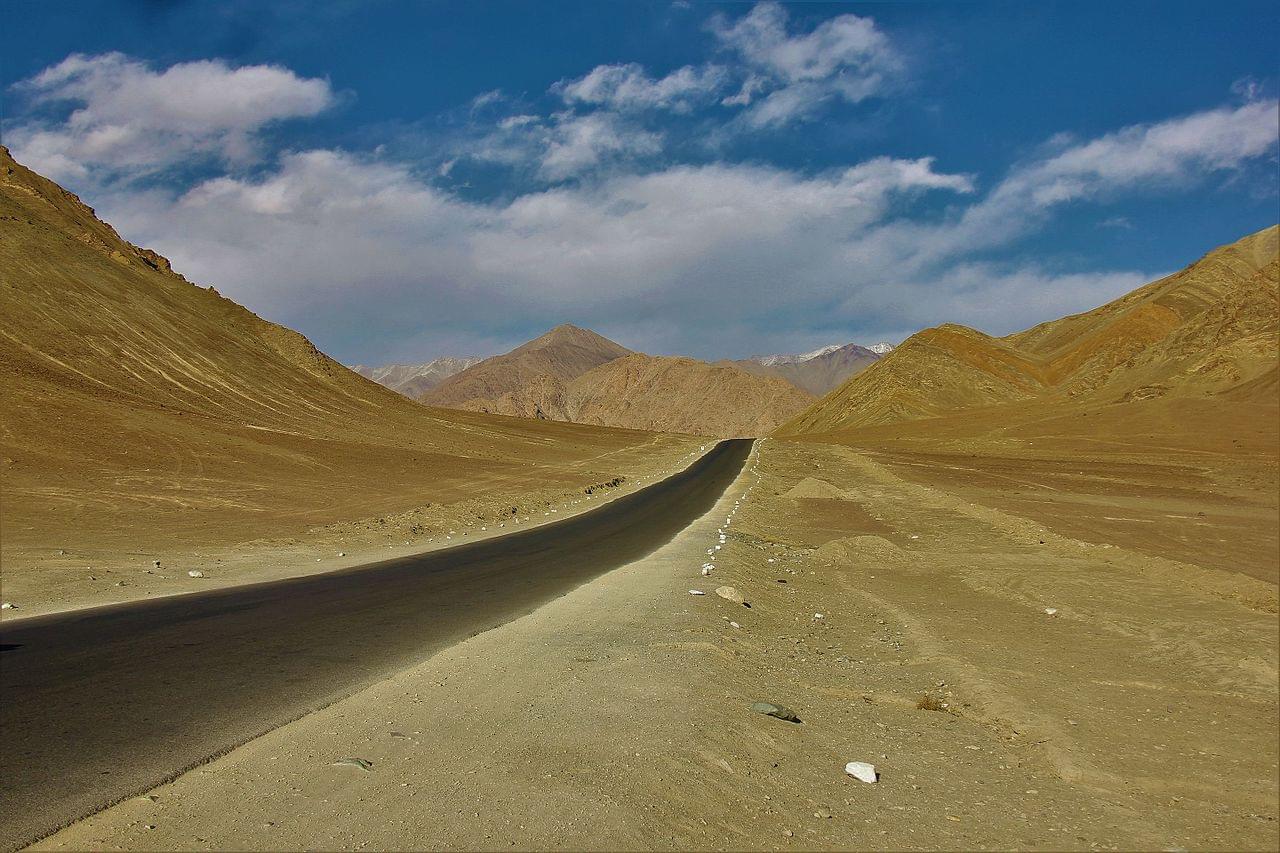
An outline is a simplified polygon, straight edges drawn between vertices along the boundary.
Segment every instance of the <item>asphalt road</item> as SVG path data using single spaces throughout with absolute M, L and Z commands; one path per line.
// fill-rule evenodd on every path
M 502 537 L 337 572 L 26 619 L 0 626 L 0 847 L 17 848 L 128 796 L 139 794 L 204 761 L 464 639 L 507 622 L 609 570 L 649 554 L 711 508 L 740 471 L 750 451 L 750 440 L 723 441 L 686 471 L 574 517 Z

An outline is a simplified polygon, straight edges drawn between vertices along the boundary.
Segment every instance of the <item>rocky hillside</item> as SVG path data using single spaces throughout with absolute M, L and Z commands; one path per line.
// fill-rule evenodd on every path
M 570 383 L 564 397 L 565 417 L 576 422 L 643 429 L 672 431 L 722 437 L 763 436 L 812 402 L 813 397 L 778 377 L 757 376 L 726 364 L 712 364 L 684 357 L 657 357 L 637 353 L 612 361 L 587 373 Z
M 754 375 L 731 363 L 710 364 L 689 358 L 652 356 L 631 351 L 591 331 L 564 324 L 505 355 L 490 358 L 446 380 L 418 399 L 429 405 L 520 417 L 726 437 L 763 435 L 811 403 L 814 397 L 775 375 Z
M 963 326 L 946 325 L 915 334 L 869 369 L 860 373 L 781 428 L 780 434 L 819 433 L 926 418 L 1016 401 L 1090 400 L 1105 403 L 1188 396 L 1275 401 L 1280 313 L 1277 307 L 1280 266 L 1276 226 L 1215 250 L 1182 271 L 1145 286 L 1092 311 L 1043 324 L 1003 338 L 993 338 Z
M 226 537 L 361 517 L 447 500 L 479 499 L 508 483 L 509 489 L 560 486 L 612 473 L 583 462 L 653 440 L 648 435 L 428 409 L 354 373 L 317 350 L 304 336 L 262 319 L 238 304 L 173 272 L 164 257 L 126 242 L 74 195 L 20 165 L 0 148 L 0 378 L 0 468 L 4 476 L 3 545 L 9 555 L 24 543 L 111 541 L 117 548 L 186 534 L 194 541 Z
M 603 364 L 631 353 L 628 349 L 593 332 L 568 324 L 564 324 L 506 354 L 487 359 L 449 378 L 418 398 L 427 405 L 487 412 L 520 417 L 568 420 L 563 415 L 563 396 L 565 387 L 570 381 Z

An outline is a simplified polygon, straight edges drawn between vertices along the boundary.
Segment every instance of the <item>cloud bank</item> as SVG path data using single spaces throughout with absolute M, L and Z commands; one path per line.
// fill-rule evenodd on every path
M 70 57 L 16 87 L 31 109 L 5 129 L 16 157 L 37 170 L 91 189 L 94 203 L 128 238 L 166 253 L 187 276 L 305 332 L 346 360 L 407 360 L 447 352 L 482 353 L 519 343 L 531 333 L 567 320 L 596 328 L 634 347 L 712 357 L 808 349 L 855 335 L 897 337 L 946 319 L 1001 333 L 1093 306 L 1153 278 L 1153 270 L 1065 271 L 992 253 L 1044 228 L 1066 207 L 1195 186 L 1276 156 L 1278 104 L 1249 91 L 1244 101 L 1081 139 L 1060 135 L 988 179 L 943 168 L 935 157 L 873 157 L 832 169 L 805 171 L 756 162 L 682 159 L 670 146 L 669 129 L 649 123 L 655 114 L 738 132 L 745 127 L 772 129 L 889 91 L 907 66 L 900 50 L 870 18 L 841 14 L 798 32 L 782 7 L 765 2 L 736 19 L 715 16 L 707 25 L 715 48 L 708 62 L 658 74 L 632 63 L 605 65 L 550 85 L 544 109 L 515 103 L 498 91 L 476 96 L 469 108 L 475 131 L 464 147 L 443 139 L 434 161 L 337 148 L 267 151 L 263 134 L 273 123 L 317 115 L 336 103 L 330 84 L 271 65 L 233 67 L 216 59 L 157 68 L 119 54 Z M 446 179 L 461 161 L 503 166 L 528 177 L 499 197 L 470 197 Z M 218 177 L 164 182 L 144 180 L 195 157 L 218 166 Z

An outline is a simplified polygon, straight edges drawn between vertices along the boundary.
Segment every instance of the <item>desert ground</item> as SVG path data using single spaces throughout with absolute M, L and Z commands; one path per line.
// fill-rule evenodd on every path
M 1275 849 L 1280 840 L 1277 806 L 1277 647 L 1275 466 L 1224 437 L 1219 452 L 1188 453 L 1170 442 L 1098 452 L 1087 430 L 1068 431 L 1033 420 L 1014 440 L 924 441 L 764 440 L 716 509 L 648 558 L 607 574 L 529 615 L 481 635 L 42 841 L 42 849 L 380 849 L 443 848 L 972 849 Z M 871 786 L 844 774 L 849 760 L 874 763 L 880 780 Z M 788 707 L 802 722 L 788 722 L 751 711 L 758 700 Z M 741 591 L 749 608 L 715 595 L 722 584 Z
M 759 390 L 787 380 L 742 373 L 723 397 L 725 366 L 632 353 L 586 330 L 566 326 L 454 375 L 435 389 L 479 388 L 449 409 L 427 406 L 356 375 L 296 334 L 177 274 L 163 257 L 128 243 L 79 199 L 0 153 L 0 310 L 20 320 L 0 329 L 2 504 L 0 508 L 0 628 L 66 626 L 100 604 L 99 615 L 155 613 L 142 599 L 184 594 L 215 607 L 232 595 L 263 596 L 321 626 L 324 611 L 293 610 L 299 582 L 233 592 L 223 588 L 356 567 L 490 538 L 579 514 L 686 468 L 726 435 L 755 436 L 748 462 L 714 508 L 667 541 L 673 527 L 627 556 L 583 572 L 562 596 L 427 648 L 410 635 L 412 659 L 358 678 L 361 662 L 315 650 L 339 675 L 312 693 L 277 678 L 290 712 L 267 709 L 196 759 L 163 767 L 113 805 L 99 798 L 79 812 L 53 802 L 54 823 L 105 808 L 36 842 L 57 849 L 899 849 L 1276 849 L 1280 844 L 1277 726 L 1280 405 L 1277 401 L 1278 229 L 1265 228 L 1103 306 L 1000 338 L 951 323 L 921 331 L 817 400 L 797 386 L 781 408 Z M 610 404 L 594 425 L 550 420 L 546 404 L 589 386 Z M 55 636 L 49 668 L 9 669 L 52 695 L 85 686 L 65 674 Z M 145 706 L 136 720 L 108 708 L 107 740 L 149 724 Z M 147 690 L 168 689 L 143 656 L 122 655 Z M 538 565 L 550 576 L 576 556 L 541 542 Z M 389 610 L 370 606 L 333 626 L 337 639 Z M 25 726 L 55 721 L 35 692 Z M 845 773 L 848 761 L 875 764 L 872 783 Z M 0 833 L 0 846 L 16 847 L 44 830 Z M 5 751 L 5 772 L 19 772 L 29 750 Z M 736 470 L 724 469 L 695 512 L 696 517 Z M 535 404 L 507 418 L 490 400 Z M 481 592 L 495 580 L 484 564 L 469 576 Z M 426 623 L 415 598 L 393 603 Z M 791 710 L 772 717 L 752 708 L 760 701 Z

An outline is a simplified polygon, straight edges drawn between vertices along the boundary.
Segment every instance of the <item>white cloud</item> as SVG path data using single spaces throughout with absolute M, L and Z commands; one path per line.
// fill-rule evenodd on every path
M 685 66 L 661 78 L 653 79 L 637 63 L 598 66 L 582 78 L 558 83 L 551 89 L 567 103 L 604 106 L 616 110 L 667 109 L 686 113 L 696 104 L 710 101 L 726 82 L 727 74 L 725 69 L 717 65 Z
M 724 47 L 738 56 L 751 72 L 739 93 L 723 101 L 728 105 L 750 105 L 760 91 L 767 92 L 765 99 L 749 109 L 744 118 L 749 125 L 760 127 L 782 125 L 811 113 L 831 97 L 854 104 L 885 90 L 904 70 L 902 57 L 872 19 L 851 14 L 840 15 L 825 21 L 806 34 L 788 34 L 788 13 L 780 4 L 762 1 L 741 19 L 730 21 L 722 15 L 712 19 L 711 28 Z
M 301 78 L 288 69 L 267 65 L 232 67 L 219 60 L 179 63 L 161 71 L 118 53 L 90 56 L 75 54 L 14 87 L 45 111 L 69 104 L 73 110 L 64 121 L 32 121 L 13 126 L 7 133 L 14 154 L 41 172 L 60 179 L 83 177 L 91 170 L 131 174 L 155 171 L 195 156 L 211 157 L 227 163 L 244 163 L 257 155 L 256 134 L 274 121 L 314 115 L 330 107 L 336 99 L 326 80 Z
M 581 115 L 565 110 L 546 117 L 524 114 L 509 116 L 486 128 L 479 138 L 470 140 L 457 151 L 459 156 L 521 168 L 531 168 L 533 175 L 544 181 L 557 182 L 591 173 L 605 165 L 656 154 L 662 150 L 662 134 L 645 130 L 617 113 L 601 111 Z
M 839 300 L 856 281 L 856 273 L 842 267 L 838 249 L 849 237 L 884 216 L 895 199 L 933 190 L 965 192 L 968 178 L 936 172 L 928 161 L 873 160 L 841 172 L 808 178 L 781 170 L 740 166 L 679 167 L 582 186 L 552 188 L 502 204 L 467 203 L 420 180 L 403 165 L 332 151 L 312 151 L 285 156 L 277 171 L 257 179 L 225 177 L 205 182 L 176 199 L 152 192 L 121 194 L 102 199 L 103 212 L 130 236 L 169 254 L 178 269 L 269 316 L 302 328 L 341 355 L 344 341 L 378 328 L 380 338 L 394 340 L 393 328 L 418 341 L 427 329 L 454 335 L 460 327 L 492 337 L 496 325 L 516 317 L 536 325 L 571 319 L 625 334 L 627 325 L 651 329 L 655 317 L 679 317 L 685 349 L 696 350 L 697 316 L 746 327 L 769 315 L 809 310 L 817 300 Z

